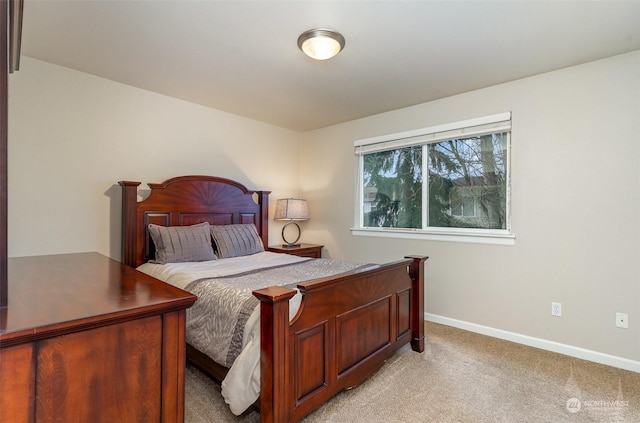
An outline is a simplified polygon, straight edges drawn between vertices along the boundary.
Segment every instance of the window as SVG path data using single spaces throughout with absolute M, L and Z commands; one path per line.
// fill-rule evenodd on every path
M 513 243 L 513 237 L 510 232 L 509 193 L 509 154 L 511 127 L 511 113 L 491 116 L 403 133 L 355 141 L 355 151 L 358 165 L 356 209 L 354 234 L 399 237 L 417 237 L 448 240 L 460 240 L 472 242 Z

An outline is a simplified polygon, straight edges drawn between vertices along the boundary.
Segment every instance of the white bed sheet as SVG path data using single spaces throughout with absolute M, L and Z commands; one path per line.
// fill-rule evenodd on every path
M 246 256 L 199 262 L 169 263 L 163 265 L 151 263 L 146 263 L 141 265 L 137 269 L 154 277 L 179 288 L 183 289 L 191 282 L 198 279 L 207 278 L 223 277 L 260 269 L 295 263 L 309 260 L 309 258 L 285 254 L 275 253 L 266 251 Z

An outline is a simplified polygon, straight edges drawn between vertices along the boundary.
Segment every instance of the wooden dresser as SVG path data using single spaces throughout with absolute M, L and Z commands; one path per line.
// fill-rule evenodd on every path
M 13 258 L 8 259 L 8 306 L 0 309 L 0 422 L 20 423 L 25 422 L 180 422 L 184 421 L 185 310 L 195 302 L 196 297 L 97 253 L 80 253 L 48 256 Z

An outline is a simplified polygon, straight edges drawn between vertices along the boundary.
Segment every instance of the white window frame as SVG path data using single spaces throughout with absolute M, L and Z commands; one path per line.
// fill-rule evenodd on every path
M 493 115 L 409 131 L 364 139 L 354 141 L 356 178 L 355 179 L 354 226 L 351 231 L 354 236 L 367 236 L 391 238 L 412 239 L 506 245 L 515 245 L 515 236 L 511 230 L 510 184 L 511 174 L 510 164 L 511 136 L 511 111 Z M 377 228 L 363 227 L 363 197 L 362 193 L 363 179 L 364 154 L 382 151 L 392 150 L 415 145 L 424 145 L 424 149 L 430 144 L 446 140 L 497 132 L 508 132 L 507 149 L 506 216 L 506 229 L 487 229 L 430 227 L 422 229 L 392 228 Z M 427 185 L 423 183 L 422 207 L 423 213 L 423 222 L 427 221 L 428 204 Z M 427 160 L 423 160 L 423 175 L 428 175 Z

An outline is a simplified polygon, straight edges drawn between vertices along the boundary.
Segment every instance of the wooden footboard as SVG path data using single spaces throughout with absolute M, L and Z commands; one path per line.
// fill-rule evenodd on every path
M 273 287 L 255 291 L 254 295 L 261 301 L 261 380 L 260 413 L 262 422 L 296 422 L 340 391 L 360 384 L 382 366 L 388 357 L 409 341 L 414 351 L 424 351 L 424 263 L 427 257 L 412 257 L 399 261 L 350 272 L 336 278 L 327 278 L 297 285 L 303 295 L 300 309 L 294 319 L 289 321 L 289 299 L 296 293 L 292 289 Z

